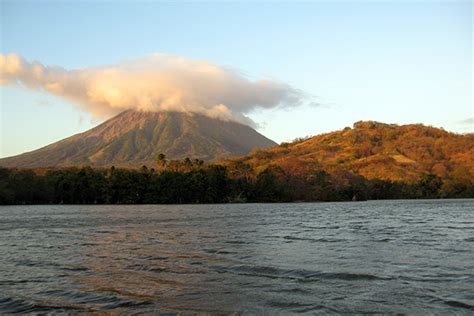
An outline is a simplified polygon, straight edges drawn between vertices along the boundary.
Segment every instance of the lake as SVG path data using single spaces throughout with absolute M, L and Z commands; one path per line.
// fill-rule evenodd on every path
M 407 200 L 336 203 L 194 205 L 114 205 L 0 206 L 0 313 L 58 313 L 93 312 L 130 313 L 240 313 L 244 314 L 345 313 L 474 314 L 474 200 Z

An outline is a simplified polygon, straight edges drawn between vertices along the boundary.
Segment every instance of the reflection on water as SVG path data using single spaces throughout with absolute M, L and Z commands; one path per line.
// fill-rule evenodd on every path
M 428 312 L 470 314 L 474 313 L 474 200 L 432 201 L 390 201 L 346 203 L 137 206 L 16 206 L 0 208 L 0 313 L 85 312 L 138 312 L 295 313 L 423 313 Z

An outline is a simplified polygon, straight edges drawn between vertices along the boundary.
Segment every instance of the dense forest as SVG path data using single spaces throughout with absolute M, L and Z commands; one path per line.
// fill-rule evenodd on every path
M 124 169 L 112 167 L 107 169 L 93 169 L 89 167 L 45 170 L 36 170 L 0 169 L 0 204 L 92 204 L 99 203 L 122 204 L 221 203 L 316 201 L 340 201 L 373 199 L 430 198 L 461 198 L 474 197 L 474 182 L 463 176 L 443 179 L 433 174 L 422 174 L 418 181 L 410 182 L 371 179 L 346 171 L 341 171 L 330 174 L 322 170 L 308 173 L 304 175 L 290 174 L 277 165 L 270 165 L 258 173 L 251 165 L 238 161 L 225 164 L 207 164 L 199 160 L 166 160 L 162 154 L 157 160 L 157 168 Z

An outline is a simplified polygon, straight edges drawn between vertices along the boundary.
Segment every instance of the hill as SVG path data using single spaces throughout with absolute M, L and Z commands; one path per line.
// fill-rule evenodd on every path
M 141 167 L 143 160 L 125 158 L 127 162 L 138 161 L 134 169 L 112 168 L 53 168 L 40 170 L 10 169 L 0 168 L 0 204 L 53 203 L 128 203 L 136 204 L 175 203 L 274 202 L 305 201 L 340 201 L 378 199 L 474 198 L 474 136 L 450 133 L 443 130 L 417 124 L 401 126 L 374 122 L 356 122 L 354 127 L 288 143 L 267 149 L 253 151 L 250 155 L 209 163 L 184 159 L 176 160 L 160 158 L 159 163 L 152 161 L 154 168 Z M 134 135 L 143 133 L 147 130 L 148 118 L 144 118 L 143 128 L 124 123 L 118 134 L 123 136 L 123 131 L 128 129 Z M 116 134 L 117 124 L 106 124 L 95 130 L 102 138 Z M 133 153 L 135 147 L 128 147 L 128 143 L 118 142 L 125 154 Z M 142 113 L 127 113 L 121 116 L 126 123 L 129 115 L 141 117 Z M 226 124 L 203 118 L 207 124 Z M 117 139 L 113 137 L 109 142 L 105 140 L 101 143 L 114 144 Z M 94 134 L 91 130 L 86 136 L 91 139 Z M 163 133 L 148 132 L 155 136 Z M 184 122 L 188 122 L 189 118 L 183 117 Z M 112 157 L 119 157 L 116 152 Z
M 152 167 L 156 166 L 157 157 L 161 152 L 171 159 L 182 159 L 186 157 L 208 161 L 246 154 L 255 148 L 267 148 L 277 144 L 248 126 L 234 122 L 213 119 L 203 115 L 172 112 L 151 113 L 128 110 L 85 132 L 70 137 L 34 151 L 11 157 L 0 159 L 0 166 L 26 168 L 79 166 L 106 167 L 113 166 L 136 168 L 145 165 Z
M 284 143 L 279 146 L 264 150 L 258 150 L 249 155 L 235 160 L 251 165 L 258 173 L 272 165 L 280 166 L 286 173 L 294 175 L 307 175 L 321 170 L 331 174 L 342 172 L 348 172 L 362 176 L 370 180 L 375 179 L 391 181 L 401 181 L 409 183 L 420 180 L 423 175 L 431 174 L 444 179 L 454 177 L 470 179 L 474 178 L 474 134 L 460 135 L 440 129 L 419 124 L 403 125 L 387 124 L 371 121 L 361 121 L 345 129 L 295 141 L 291 143 Z

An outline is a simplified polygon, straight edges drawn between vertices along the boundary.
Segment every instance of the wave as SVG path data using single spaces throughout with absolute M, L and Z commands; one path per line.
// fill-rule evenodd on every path
M 50 313 L 52 311 L 59 313 L 84 312 L 88 310 L 76 307 L 69 306 L 47 305 L 41 304 L 31 301 L 21 299 L 17 299 L 9 297 L 0 298 L 0 313 L 4 314 L 17 313 L 21 314 L 46 312 Z
M 286 269 L 264 266 L 234 265 L 229 266 L 224 266 L 214 267 L 221 272 L 230 272 L 252 276 L 260 277 L 293 279 L 305 282 L 312 281 L 317 281 L 327 279 L 336 279 L 350 281 L 357 281 L 384 280 L 393 279 L 390 277 L 383 277 L 365 273 L 339 272 L 329 272 L 313 271 L 302 269 Z
M 90 309 L 99 310 L 108 310 L 123 307 L 132 307 L 152 304 L 151 302 L 143 301 L 137 301 L 123 298 L 114 293 L 106 292 L 89 292 L 70 290 L 63 289 L 61 290 L 50 290 L 39 293 L 51 297 L 61 298 L 71 303 L 71 305 L 78 306 L 76 305 L 86 306 Z
M 467 303 L 459 301 L 453 300 L 443 300 L 445 304 L 446 304 L 453 307 L 458 307 L 466 309 L 473 310 L 474 312 L 474 305 L 471 305 Z
M 283 239 L 288 240 L 304 241 L 315 242 L 330 243 L 339 242 L 343 242 L 347 241 L 346 239 L 330 238 L 308 238 L 292 236 L 284 236 Z

